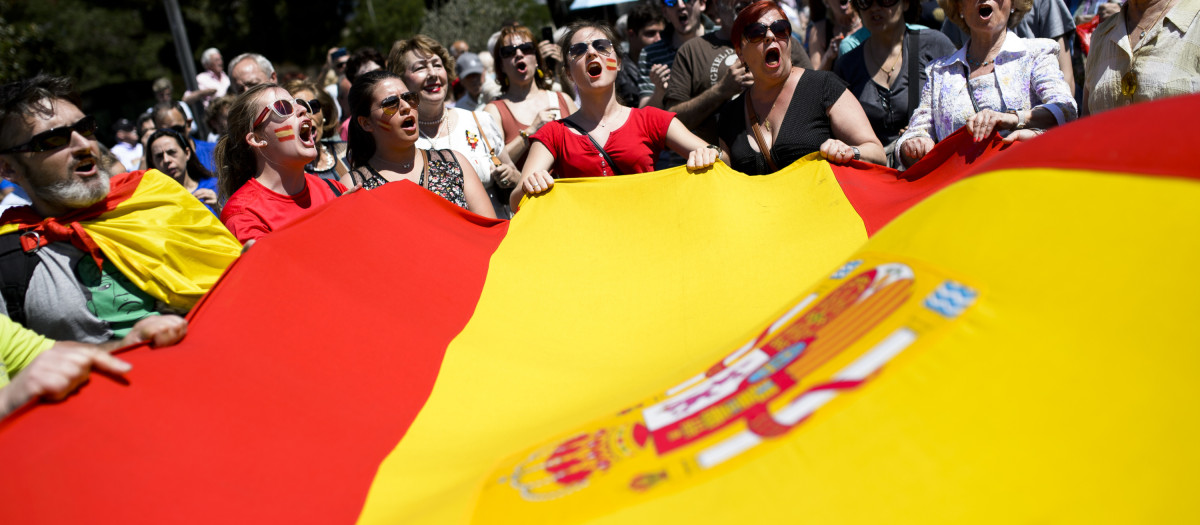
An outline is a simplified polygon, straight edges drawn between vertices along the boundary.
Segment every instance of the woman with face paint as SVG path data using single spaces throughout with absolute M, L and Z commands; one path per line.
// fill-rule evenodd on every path
M 789 50 L 793 42 L 790 25 L 779 5 L 772 1 L 763 0 L 752 4 L 741 11 L 733 24 L 732 39 L 735 51 L 754 78 L 754 84 L 739 97 L 725 104 L 717 117 L 722 149 L 730 156 L 732 168 L 747 174 L 758 175 L 773 173 L 818 150 L 827 160 L 842 163 L 857 159 L 880 164 L 885 162 L 882 145 L 875 136 L 859 102 L 845 87 L 844 82 L 831 72 L 793 67 Z
M 220 197 L 227 200 L 220 218 L 237 239 L 247 245 L 261 237 L 287 224 L 306 211 L 330 201 L 347 190 L 340 182 L 324 180 L 305 172 L 305 166 L 317 157 L 315 127 L 307 100 L 296 99 L 277 84 L 268 83 L 255 86 L 242 93 L 229 111 L 228 132 L 219 142 L 216 151 L 218 166 L 218 184 Z
M 947 18 L 970 36 L 963 47 L 953 54 L 936 60 L 929 66 L 928 79 L 921 93 L 920 105 L 911 117 L 907 130 L 898 140 L 896 147 L 904 167 L 910 166 L 926 155 L 936 143 L 965 125 L 976 142 L 985 141 L 993 131 L 1004 133 L 1006 142 L 1031 139 L 1041 134 L 1042 130 L 1077 118 L 1077 105 L 1058 65 L 1058 43 L 1049 39 L 1022 39 L 1011 31 L 1032 8 L 1033 0 L 949 0 L 944 5 Z
M 217 197 L 217 179 L 201 164 L 188 143 L 177 131 L 168 128 L 154 130 L 147 141 L 150 151 L 148 156 L 149 168 L 159 170 L 181 184 L 216 215 L 220 216 L 220 208 Z
M 621 55 L 614 48 L 615 34 L 609 26 L 593 22 L 575 22 L 560 43 L 567 58 L 566 71 L 579 92 L 581 107 L 569 117 L 546 124 L 530 138 L 530 148 L 520 183 L 513 192 L 511 201 L 514 211 L 523 195 L 543 193 L 552 187 L 554 178 L 584 177 L 642 173 L 654 170 L 654 160 L 665 146 L 687 158 L 688 169 L 701 169 L 712 165 L 718 158 L 718 148 L 708 144 L 688 130 L 672 113 L 651 107 L 632 108 L 619 104 L 615 92 L 615 82 L 620 66 Z
M 373 189 L 390 182 L 407 180 L 427 189 L 453 203 L 485 217 L 495 218 L 492 205 L 473 167 L 463 154 L 452 150 L 430 150 L 417 148 L 419 95 L 410 91 L 399 76 L 385 70 L 377 70 L 359 76 L 353 84 L 348 97 L 350 113 L 349 148 L 352 170 L 342 180 L 343 184 Z
M 417 148 L 432 150 L 453 150 L 463 154 L 471 165 L 491 200 L 496 218 L 509 218 L 510 214 L 501 190 L 514 184 L 520 175 L 505 150 L 501 131 L 491 115 L 481 110 L 475 111 L 446 107 L 455 64 L 447 49 L 433 39 L 423 35 L 417 35 L 409 39 L 395 42 L 387 58 L 387 69 L 402 79 L 408 91 L 417 95 L 418 129 Z

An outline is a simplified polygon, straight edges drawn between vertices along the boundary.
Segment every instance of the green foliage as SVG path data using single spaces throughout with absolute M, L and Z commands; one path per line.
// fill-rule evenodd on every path
M 420 27 L 420 22 L 425 14 L 424 2 L 420 0 L 359 0 L 352 18 L 347 25 L 343 40 L 347 48 L 352 52 L 358 48 L 366 46 L 374 47 L 386 57 L 394 41 L 407 38 L 416 33 Z
M 533 30 L 535 36 L 539 36 L 540 27 L 549 24 L 550 14 L 546 7 L 531 0 L 512 0 L 500 2 L 489 0 L 448 0 L 426 13 L 421 25 L 421 32 L 448 47 L 455 40 L 465 40 L 473 51 L 485 50 L 488 38 L 506 22 L 517 21 Z
M 37 2 L 17 0 L 0 0 L 0 78 L 0 82 L 8 82 L 43 72 L 72 77 L 82 91 L 105 84 L 121 82 L 131 78 L 149 78 L 169 72 L 159 62 L 159 50 L 170 41 L 169 35 L 146 32 L 136 9 L 111 9 L 92 6 L 82 0 L 56 0 Z M 151 0 L 125 2 L 144 5 Z

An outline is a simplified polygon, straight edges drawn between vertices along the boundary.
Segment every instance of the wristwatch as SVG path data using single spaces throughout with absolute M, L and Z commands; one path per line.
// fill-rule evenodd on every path
M 1012 114 L 1018 118 L 1018 122 L 1014 130 L 1019 130 L 1024 129 L 1027 123 L 1023 112 L 1016 110 L 1009 110 L 1008 113 Z
M 858 147 L 854 146 L 850 146 L 850 147 L 854 153 L 853 160 L 861 160 L 861 153 Z

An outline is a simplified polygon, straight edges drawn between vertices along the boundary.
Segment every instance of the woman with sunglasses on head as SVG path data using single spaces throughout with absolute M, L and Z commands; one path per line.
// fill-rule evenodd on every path
M 495 218 L 494 209 L 473 167 L 463 154 L 449 149 L 437 150 L 419 149 L 416 144 L 418 138 L 419 96 L 409 90 L 401 78 L 387 70 L 377 70 L 359 76 L 351 88 L 348 99 L 350 108 L 349 148 L 352 171 L 342 179 L 343 184 L 360 186 L 369 190 L 390 182 L 408 180 L 463 208 L 485 217 Z
M 926 82 L 926 66 L 939 58 L 953 53 L 955 49 L 949 38 L 939 31 L 928 29 L 916 29 L 906 26 L 906 21 L 915 23 L 920 14 L 922 4 L 917 0 L 853 0 L 852 4 L 870 33 L 869 37 L 851 51 L 837 60 L 833 72 L 849 83 L 850 90 L 860 102 L 876 135 L 884 145 L 889 165 L 895 165 L 892 150 L 895 142 L 908 124 L 909 118 L 918 106 L 921 86 Z
M 147 156 L 149 168 L 159 170 L 173 179 L 190 192 L 216 215 L 221 215 L 217 195 L 217 179 L 200 162 L 186 139 L 175 130 L 168 128 L 154 130 L 147 140 L 150 152 Z
M 523 195 L 544 193 L 553 185 L 553 178 L 604 176 L 650 172 L 659 153 L 665 146 L 686 157 L 688 169 L 701 169 L 712 165 L 718 158 L 718 148 L 705 142 L 690 131 L 669 112 L 652 107 L 632 108 L 619 104 L 615 92 L 615 82 L 620 66 L 621 55 L 614 48 L 615 34 L 608 25 L 583 20 L 572 24 L 560 44 L 568 58 L 566 73 L 577 87 L 581 102 L 580 109 L 568 117 L 547 124 L 533 136 L 521 179 L 509 200 L 514 210 Z
M 1077 105 L 1058 63 L 1059 47 L 1056 41 L 1048 39 L 1023 39 L 1011 31 L 1032 8 L 1033 0 L 948 0 L 943 4 L 948 18 L 970 37 L 954 54 L 935 60 L 928 68 L 928 80 L 922 90 L 920 104 L 895 147 L 903 167 L 910 166 L 926 155 L 936 143 L 965 125 L 976 142 L 985 141 L 995 130 L 1007 135 L 1004 141 L 1026 140 L 1040 135 L 1041 130 L 1073 120 L 1077 117 Z
M 729 155 L 733 169 L 751 175 L 771 174 L 818 150 L 826 159 L 841 163 L 856 159 L 883 165 L 885 161 L 882 147 L 856 98 L 845 87 L 844 82 L 831 72 L 805 69 L 792 65 L 789 51 L 791 26 L 776 2 L 764 0 L 752 4 L 741 11 L 733 24 L 732 37 L 735 51 L 754 78 L 754 83 L 743 95 L 725 104 L 718 115 L 721 148 Z
M 851 5 L 852 0 L 810 0 L 812 15 L 812 22 L 808 28 L 806 39 L 810 61 L 816 69 L 831 71 L 839 54 L 839 47 L 842 40 L 862 28 L 862 21 Z
M 294 98 L 278 84 L 266 83 L 254 86 L 239 96 L 230 109 L 228 120 L 228 133 L 220 139 L 217 148 L 219 198 L 226 200 L 220 219 L 239 241 L 247 244 L 287 224 L 307 211 L 332 200 L 347 190 L 340 182 L 324 180 L 305 172 L 305 166 L 317 157 L 315 123 L 309 116 L 311 108 L 306 100 Z
M 498 78 L 502 95 L 483 108 L 501 125 L 504 135 L 505 149 L 518 169 L 522 169 L 529 147 L 529 137 L 547 123 L 572 113 L 576 110 L 574 103 L 562 93 L 551 90 L 552 77 L 536 48 L 532 32 L 526 26 L 510 25 L 502 28 L 492 51 L 494 57 L 498 57 L 500 65 Z
M 318 152 L 318 157 L 304 167 L 306 171 L 323 179 L 337 181 L 344 177 L 349 171 L 345 164 L 338 156 L 334 149 L 325 143 L 323 139 L 329 129 L 330 120 L 336 123 L 337 119 L 337 110 L 330 96 L 310 81 L 297 79 L 288 82 L 283 86 L 295 99 L 306 100 L 312 111 L 309 116 L 313 119 L 314 125 L 315 141 Z
M 407 40 L 395 42 L 388 57 L 387 69 L 400 77 L 408 91 L 418 95 L 418 136 L 416 148 L 432 150 L 455 150 L 467 159 L 491 201 L 496 218 L 509 218 L 511 214 L 499 188 L 513 185 L 520 175 L 504 150 L 501 131 L 491 116 L 482 110 L 470 111 L 446 106 L 455 63 L 453 59 L 442 45 L 427 36 L 419 35 Z

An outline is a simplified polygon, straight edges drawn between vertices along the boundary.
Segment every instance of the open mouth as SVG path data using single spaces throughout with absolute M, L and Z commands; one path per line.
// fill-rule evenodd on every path
M 678 16 L 679 21 L 681 26 L 687 27 L 686 26 L 689 20 L 689 16 L 686 12 L 684 13 L 680 13 Z
M 528 64 L 523 60 L 516 63 L 515 68 L 517 72 L 523 75 L 528 69 Z
M 311 119 L 306 119 L 301 122 L 299 128 L 298 137 L 301 143 L 307 146 L 311 146 L 314 145 L 314 127 Z
M 407 131 L 411 131 L 415 130 L 418 121 L 416 117 L 411 115 L 404 118 L 401 123 L 401 128 Z
M 81 175 L 90 175 L 95 173 L 97 165 L 95 157 L 90 154 L 84 156 L 78 157 L 74 169 L 75 172 Z
M 978 11 L 981 18 L 985 20 L 989 19 L 993 12 L 993 8 L 990 6 L 985 4 L 980 6 Z
M 428 84 L 424 86 L 423 90 L 431 94 L 436 93 L 440 93 L 442 89 L 442 86 L 440 82 L 433 82 L 435 83 Z
M 772 48 L 768 49 L 764 55 L 764 62 L 766 66 L 771 67 L 778 67 L 780 63 L 781 54 L 779 48 Z
M 598 78 L 602 74 L 603 70 L 603 66 L 599 62 L 593 61 L 588 64 L 586 70 L 589 76 L 593 78 Z

